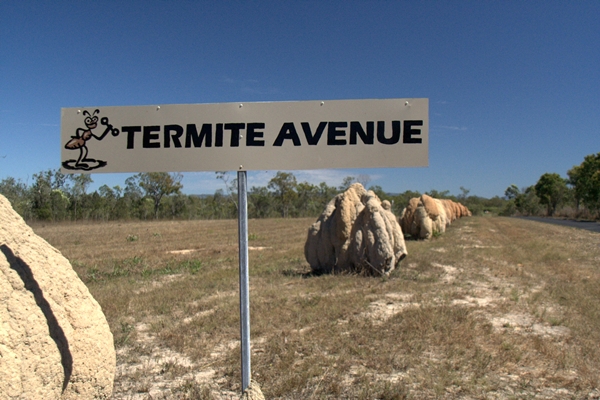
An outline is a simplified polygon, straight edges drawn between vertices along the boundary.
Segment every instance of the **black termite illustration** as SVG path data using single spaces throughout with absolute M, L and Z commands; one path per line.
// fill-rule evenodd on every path
M 63 167 L 67 169 L 87 171 L 105 166 L 108 162 L 101 160 L 97 160 L 92 158 L 88 158 L 88 151 L 87 142 L 93 137 L 100 141 L 110 132 L 114 136 L 118 136 L 120 132 L 110 124 L 107 117 L 102 117 L 99 123 L 107 128 L 99 135 L 95 134 L 93 130 L 98 127 L 98 115 L 100 111 L 97 108 L 91 115 L 86 109 L 82 114 L 87 117 L 84 119 L 85 128 L 77 128 L 74 136 L 65 144 L 65 148 L 71 150 L 79 149 L 80 153 L 77 160 L 72 159 L 62 162 Z

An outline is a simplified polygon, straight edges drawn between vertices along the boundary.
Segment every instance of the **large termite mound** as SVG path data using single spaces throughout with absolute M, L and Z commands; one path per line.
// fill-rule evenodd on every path
M 393 213 L 389 202 L 380 200 L 374 192 L 365 190 L 361 184 L 355 183 L 344 192 L 337 195 L 330 201 L 315 223 L 310 226 L 305 247 L 305 256 L 314 273 L 326 273 L 348 271 L 376 275 L 388 275 L 407 254 L 403 233 Z
M 34 233 L 11 207 L 7 199 L 0 195 L 0 399 L 108 399 L 112 394 L 116 362 L 113 337 L 101 308 L 72 268 L 69 262 L 60 252 Z
M 404 233 L 415 239 L 429 239 L 435 234 L 441 234 L 445 232 L 447 226 L 457 219 L 466 216 L 471 216 L 471 212 L 463 205 L 448 199 L 435 199 L 425 194 L 418 198 L 412 198 L 401 214 L 400 221 L 401 228 Z

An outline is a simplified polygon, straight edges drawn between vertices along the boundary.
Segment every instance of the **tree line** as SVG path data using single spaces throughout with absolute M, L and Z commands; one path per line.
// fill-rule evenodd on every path
M 600 153 L 585 156 L 582 164 L 573 166 L 567 173 L 568 178 L 563 178 L 557 173 L 546 173 L 541 176 L 536 184 L 531 186 L 520 189 L 514 184 L 509 186 L 504 193 L 508 202 L 501 214 L 506 215 L 535 215 L 558 216 L 581 218 L 600 218 Z
M 127 178 L 123 184 L 111 187 L 104 185 L 92 192 L 88 190 L 93 181 L 91 175 L 82 174 L 66 175 L 57 170 L 50 169 L 33 175 L 31 185 L 8 176 L 0 182 L 0 193 L 10 201 L 14 209 L 27 221 L 88 221 L 171 219 L 231 219 L 237 217 L 237 180 L 232 172 L 216 172 L 215 178 L 223 182 L 223 188 L 210 195 L 192 195 L 183 193 L 182 175 L 178 173 L 140 173 Z M 327 185 L 324 181 L 317 185 L 306 182 L 299 182 L 293 173 L 279 171 L 265 186 L 253 186 L 248 191 L 248 214 L 250 218 L 295 217 L 316 217 L 323 211 L 327 203 L 337 194 L 357 181 L 375 191 L 382 200 L 389 200 L 398 216 L 412 197 L 419 197 L 422 193 L 408 190 L 399 194 L 386 193 L 380 186 L 368 186 L 369 176 L 363 175 L 346 177 L 338 187 Z M 437 198 L 447 198 L 463 203 L 476 215 L 487 211 L 498 212 L 505 206 L 506 200 L 498 197 L 490 199 L 469 195 L 469 190 L 461 187 L 461 194 L 454 196 L 448 191 L 432 190 L 426 193 Z

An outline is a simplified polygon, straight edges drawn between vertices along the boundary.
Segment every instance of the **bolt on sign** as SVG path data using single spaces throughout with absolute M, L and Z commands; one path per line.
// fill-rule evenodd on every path
M 61 108 L 61 156 L 62 172 L 69 173 L 102 172 L 150 172 L 244 170 L 291 170 L 335 168 L 417 167 L 428 165 L 428 98 L 392 99 L 197 104 L 71 108 Z

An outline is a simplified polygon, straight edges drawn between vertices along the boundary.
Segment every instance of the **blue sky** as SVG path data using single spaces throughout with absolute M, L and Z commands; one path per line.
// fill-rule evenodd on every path
M 582 162 L 585 155 L 600 152 L 600 5 L 599 1 L 439 1 L 218 1 L 25 1 L 0 0 L 0 179 L 11 176 L 30 183 L 32 174 L 60 166 L 60 107 L 78 107 L 233 102 L 427 97 L 430 105 L 429 168 L 293 171 L 299 181 L 339 185 L 345 176 L 369 175 L 371 185 L 379 185 L 388 192 L 443 190 L 459 195 L 461 185 L 480 197 L 501 196 L 510 183 L 522 187 L 534 184 L 544 172 L 557 172 L 566 178 L 566 170 Z M 211 193 L 223 186 L 213 173 L 185 173 L 183 182 L 186 193 Z M 93 190 L 103 184 L 122 185 L 129 174 L 93 174 Z M 266 184 L 276 171 L 248 172 L 249 186 Z

